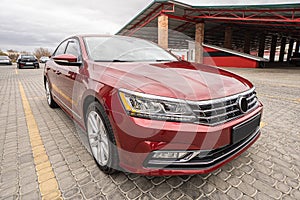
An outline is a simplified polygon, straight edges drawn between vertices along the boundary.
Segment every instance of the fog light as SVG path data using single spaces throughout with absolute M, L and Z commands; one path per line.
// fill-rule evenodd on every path
M 152 158 L 165 159 L 178 159 L 183 157 L 188 153 L 184 152 L 173 152 L 169 151 L 171 152 L 154 152 L 154 153 L 152 157 Z

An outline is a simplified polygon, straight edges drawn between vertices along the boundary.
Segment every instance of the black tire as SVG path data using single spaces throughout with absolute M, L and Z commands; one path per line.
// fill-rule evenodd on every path
M 100 164 L 96 158 L 94 152 L 93 153 L 91 142 L 89 138 L 88 138 L 89 145 L 91 149 L 92 153 L 93 156 L 97 164 L 102 171 L 107 174 L 112 174 L 117 172 L 119 168 L 119 162 L 117 148 L 115 139 L 112 128 L 107 115 L 105 111 L 102 106 L 96 101 L 90 104 L 87 109 L 85 113 L 85 121 L 87 132 L 87 136 L 89 137 L 89 133 L 88 118 L 91 112 L 96 112 L 100 117 L 104 125 L 106 131 L 106 135 L 108 139 L 108 154 L 107 163 L 103 165 Z
M 45 84 L 45 90 L 46 94 L 47 102 L 50 108 L 57 108 L 58 106 L 56 102 L 54 101 L 51 90 L 50 84 L 48 80 L 49 79 L 46 79 Z
M 20 65 L 18 64 L 17 63 L 17 68 L 20 69 Z

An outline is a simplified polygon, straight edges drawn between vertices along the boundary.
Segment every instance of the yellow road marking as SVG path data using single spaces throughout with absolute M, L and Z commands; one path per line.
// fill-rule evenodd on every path
M 22 84 L 23 83 L 19 82 L 19 88 L 21 96 L 27 124 L 33 156 L 40 189 L 42 199 L 62 199 L 61 195 L 61 191 L 59 190 L 58 183 L 55 177 L 52 166 L 46 153 L 44 145 L 38 129 L 38 127 L 31 109 Z
M 18 74 L 18 70 L 16 69 L 15 68 L 15 73 Z
M 261 128 L 262 128 L 268 124 L 266 123 L 262 121 L 261 120 L 260 127 Z

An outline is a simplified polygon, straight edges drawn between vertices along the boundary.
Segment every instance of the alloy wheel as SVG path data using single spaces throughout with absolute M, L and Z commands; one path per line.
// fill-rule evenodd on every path
M 106 129 L 103 121 L 98 113 L 94 111 L 91 111 L 88 115 L 87 122 L 87 126 L 88 138 L 91 148 L 93 154 L 95 158 L 99 165 L 104 166 L 106 166 L 108 162 L 109 156 L 109 141 Z

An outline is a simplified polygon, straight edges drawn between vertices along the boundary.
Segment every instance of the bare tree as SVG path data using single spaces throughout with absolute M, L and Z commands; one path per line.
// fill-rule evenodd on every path
M 40 48 L 35 49 L 34 54 L 39 60 L 42 56 L 45 56 L 49 57 L 51 54 L 49 50 L 45 48 L 40 47 Z

